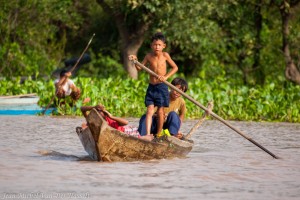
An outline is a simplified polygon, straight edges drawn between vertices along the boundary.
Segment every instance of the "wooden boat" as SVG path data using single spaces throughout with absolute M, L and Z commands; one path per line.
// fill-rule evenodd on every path
M 91 158 L 96 161 L 132 161 L 143 160 L 162 159 L 178 157 L 184 157 L 193 149 L 193 142 L 190 140 L 181 140 L 174 137 L 162 137 L 149 142 L 123 133 L 109 126 L 103 117 L 94 109 L 88 114 L 87 120 L 89 128 L 83 129 L 77 126 L 76 131 L 84 148 Z

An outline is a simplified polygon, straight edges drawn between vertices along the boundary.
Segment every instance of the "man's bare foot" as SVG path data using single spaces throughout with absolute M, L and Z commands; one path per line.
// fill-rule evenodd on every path
M 153 134 L 151 134 L 149 135 L 141 136 L 140 139 L 148 141 L 152 141 L 154 138 Z
M 82 123 L 82 129 L 86 129 L 88 127 L 86 123 Z
M 174 136 L 178 138 L 178 139 L 182 139 L 183 138 L 183 134 L 179 132 L 177 135 Z

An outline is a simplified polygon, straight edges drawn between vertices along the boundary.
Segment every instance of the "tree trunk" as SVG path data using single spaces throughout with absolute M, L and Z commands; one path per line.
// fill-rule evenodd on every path
M 293 59 L 290 53 L 289 44 L 289 39 L 288 41 L 289 33 L 289 29 L 288 24 L 289 26 L 289 20 L 291 16 L 290 9 L 292 9 L 292 5 L 289 4 L 289 1 L 285 0 L 284 0 L 280 7 L 279 7 L 282 19 L 282 26 L 283 46 L 283 51 L 285 59 L 286 68 L 285 69 L 285 75 L 287 79 L 295 83 L 300 85 L 300 74 L 299 70 L 295 64 Z M 300 2 L 300 1 L 297 1 L 297 5 Z
M 254 71 L 256 79 L 256 82 L 262 85 L 264 84 L 265 80 L 265 74 L 260 64 L 260 60 L 261 44 L 261 40 L 262 22 L 262 16 L 261 12 L 262 0 L 258 0 L 256 1 L 254 17 L 256 33 L 255 39 L 254 58 L 254 62 L 252 66 L 252 70 Z
M 139 49 L 143 43 L 144 41 L 144 33 L 142 34 L 138 33 L 138 34 L 131 33 L 129 36 L 123 37 L 121 35 L 121 50 L 123 66 L 124 68 L 128 73 L 131 78 L 137 79 L 138 77 L 138 72 L 134 65 L 129 61 L 128 56 L 131 55 L 137 55 Z M 129 32 L 126 30 L 119 30 L 119 32 Z M 122 35 L 126 35 L 128 34 L 124 34 Z
M 148 30 L 151 23 L 151 19 L 147 22 L 142 22 L 134 24 L 135 27 L 130 27 L 126 25 L 126 17 L 119 6 L 115 3 L 114 7 L 110 7 L 104 0 L 97 0 L 98 3 L 108 15 L 112 16 L 113 19 L 116 24 L 120 36 L 121 52 L 121 56 L 124 69 L 125 69 L 131 78 L 137 79 L 138 77 L 138 73 L 136 69 L 128 59 L 128 56 L 134 54 L 132 55 L 137 55 L 137 53 L 139 49 L 143 43 L 145 34 Z
M 138 51 L 138 50 L 142 44 L 142 41 L 141 43 L 135 44 L 128 44 L 123 48 L 122 49 L 122 60 L 124 69 L 126 70 L 131 78 L 137 79 L 138 77 L 138 72 L 134 65 L 133 65 L 131 61 L 129 61 L 128 56 L 131 55 L 137 55 Z

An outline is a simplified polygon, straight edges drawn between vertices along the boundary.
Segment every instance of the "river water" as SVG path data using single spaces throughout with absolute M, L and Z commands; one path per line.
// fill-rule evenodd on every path
M 44 116 L 0 116 L 0 199 L 93 199 L 104 200 L 108 199 L 119 200 L 162 199 L 166 200 L 183 199 L 209 199 L 278 200 L 300 199 L 300 124 L 282 123 L 231 122 L 231 124 L 241 130 L 254 140 L 281 158 L 275 159 L 221 123 L 215 120 L 207 120 L 192 137 L 196 145 L 186 158 L 180 159 L 106 163 L 90 161 L 79 140 L 74 128 L 84 122 L 84 118 L 67 118 Z M 196 120 L 188 120 L 183 124 L 182 131 L 187 132 L 195 124 Z M 131 125 L 137 125 L 137 119 L 129 119 Z

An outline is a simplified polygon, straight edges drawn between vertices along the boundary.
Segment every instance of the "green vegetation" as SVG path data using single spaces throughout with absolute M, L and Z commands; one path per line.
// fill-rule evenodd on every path
M 213 100 L 215 105 L 214 111 L 225 119 L 299 122 L 300 48 L 300 0 L 212 0 L 208 1 L 194 0 L 187 1 L 173 0 L 150 0 L 146 1 L 132 0 L 91 0 L 87 2 L 80 0 L 12 0 L 1 1 L 0 18 L 0 95 L 8 95 L 30 93 L 36 93 L 41 97 L 40 106 L 46 106 L 54 94 L 53 72 L 64 67 L 65 59 L 79 56 L 92 35 L 96 34 L 87 52 L 91 57 L 91 62 L 83 65 L 73 78 L 82 90 L 82 99 L 89 96 L 92 100 L 91 104 L 102 102 L 117 115 L 138 117 L 146 111 L 143 102 L 148 80 L 146 73 L 138 73 L 127 59 L 129 54 L 137 54 L 140 61 L 149 49 L 149 39 L 154 32 L 161 31 L 166 35 L 168 52 L 179 67 L 178 76 L 186 78 L 190 85 L 189 94 L 205 106 L 209 100 Z M 198 118 L 203 112 L 188 101 L 188 118 Z M 69 108 L 63 109 L 58 112 L 73 115 L 81 115 L 80 111 Z M 83 101 L 77 101 L 78 108 Z
M 204 106 L 212 99 L 214 103 L 214 112 L 225 119 L 234 120 L 274 121 L 289 122 L 300 122 L 300 106 L 299 102 L 300 96 L 300 86 L 295 86 L 288 82 L 284 88 L 278 87 L 273 83 L 268 84 L 263 87 L 250 87 L 244 86 L 228 85 L 226 80 L 217 79 L 212 81 L 208 81 L 196 78 L 188 79 L 189 87 L 188 94 Z M 90 78 L 77 78 L 73 79 L 78 86 L 82 89 L 82 96 L 76 104 L 77 109 L 72 109 L 69 107 L 66 109 L 59 109 L 59 113 L 71 115 L 81 115 L 79 108 L 82 104 L 82 100 L 87 97 L 92 98 L 88 105 L 95 105 L 98 103 L 103 103 L 107 109 L 112 111 L 115 115 L 127 117 L 139 117 L 147 110 L 144 106 L 144 97 L 147 86 L 148 78 L 144 73 L 139 80 L 118 76 L 100 79 Z M 39 104 L 44 107 L 49 103 L 54 94 L 54 87 L 53 82 L 46 82 L 42 80 L 25 80 L 23 84 L 20 84 L 20 79 L 14 80 L 2 80 L 0 83 L 0 95 L 6 94 L 7 95 L 32 93 L 36 93 L 40 96 L 40 100 Z M 186 99 L 188 112 L 186 118 L 198 118 L 204 113 L 201 109 Z

